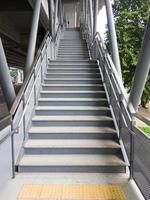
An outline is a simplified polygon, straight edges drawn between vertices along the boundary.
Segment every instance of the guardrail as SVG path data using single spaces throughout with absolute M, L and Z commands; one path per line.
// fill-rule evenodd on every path
M 54 59 L 56 58 L 57 50 L 59 43 L 60 36 L 62 31 L 62 27 L 60 26 L 59 25 L 55 39 L 53 42 L 51 38 L 47 32 L 33 62 L 31 69 L 27 75 L 22 86 L 20 90 L 10 111 L 10 113 L 7 117 L 0 121 L 0 127 L 4 130 L 5 127 L 9 126 L 10 128 L 5 131 L 0 132 L 4 132 L 5 133 L 0 135 L 0 145 L 2 145 L 7 142 L 11 135 L 11 151 L 9 152 L 12 156 L 12 177 L 15 177 L 15 167 L 20 157 L 22 152 L 21 151 L 23 144 L 27 137 L 27 133 L 28 129 L 30 126 L 32 115 L 34 111 L 34 108 L 37 103 L 37 102 L 42 84 L 44 79 L 46 69 L 47 69 L 49 63 L 49 59 Z
M 81 25 L 81 30 L 83 38 L 87 41 L 88 46 L 92 59 L 98 60 L 100 72 L 102 76 L 102 80 L 105 88 L 112 113 L 120 142 L 125 160 L 128 165 L 129 163 L 130 178 L 133 178 L 139 187 L 143 194 L 146 199 L 150 199 L 150 192 L 149 194 L 150 186 L 150 175 L 149 171 L 150 167 L 150 147 L 149 149 L 150 142 L 150 138 L 147 136 L 140 130 L 136 126 L 135 121 L 135 117 L 142 119 L 135 111 L 132 105 L 128 103 L 128 95 L 121 79 L 118 73 L 103 41 L 99 33 L 96 34 L 93 40 L 92 39 L 88 26 L 84 24 Z M 144 120 L 148 125 L 149 121 Z

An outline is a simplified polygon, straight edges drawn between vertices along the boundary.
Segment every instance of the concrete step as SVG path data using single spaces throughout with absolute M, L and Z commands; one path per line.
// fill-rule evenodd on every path
M 67 51 L 67 53 L 62 51 L 63 52 L 58 52 L 57 56 L 61 56 L 68 57 L 73 56 L 80 57 L 85 56 L 89 56 L 89 53 L 87 52 L 85 53 L 73 52 L 68 53 Z
M 86 60 L 87 59 L 88 60 L 89 59 L 89 55 L 88 54 L 86 55 L 77 55 L 73 54 L 75 55 L 70 55 L 69 57 L 66 55 L 59 55 L 61 54 L 57 55 L 57 59 L 61 60 L 59 59 L 68 60 L 82 60 L 80 59 Z
M 77 45 L 81 46 L 80 45 L 84 46 L 82 45 L 87 46 L 86 42 L 81 41 L 77 40 L 73 39 L 75 40 L 60 40 L 59 46 L 60 44 L 60 46 L 63 45 L 70 45 L 74 46 L 75 45 L 76 46 Z
M 81 52 L 83 53 L 77 52 L 72 52 L 72 51 L 65 53 L 67 52 L 62 51 L 60 52 L 58 52 L 57 56 L 66 56 L 68 58 L 71 56 L 77 56 L 75 57 L 85 56 L 89 56 L 89 53 L 87 52 L 85 53 Z
M 49 62 L 53 65 L 65 65 L 63 64 L 68 65 L 97 65 L 97 61 L 92 60 L 86 61 L 88 60 L 77 61 L 75 62 L 67 60 L 63 61 L 64 62 L 57 60 L 52 60 Z
M 74 68 L 78 69 L 83 68 L 90 69 L 95 68 L 99 69 L 97 65 L 98 64 L 88 64 L 90 63 L 86 64 L 80 64 L 82 65 L 74 63 L 70 64 L 69 63 L 67 64 L 60 63 L 60 64 L 55 63 L 57 64 L 51 64 L 51 62 L 48 66 L 48 69 L 53 68 L 58 69 L 56 68 L 61 68 L 59 69 L 64 68 L 69 68 L 67 69 Z
M 46 98 L 106 98 L 106 94 L 105 91 L 41 91 L 40 94 L 41 97 Z
M 108 139 L 117 140 L 117 134 L 114 128 L 108 127 L 99 127 L 94 126 L 90 127 L 91 126 L 86 127 L 82 126 L 79 127 L 75 126 L 76 127 L 70 126 L 56 126 L 52 127 L 47 126 L 43 127 L 35 126 L 33 127 L 31 127 L 29 131 L 29 138 L 32 139 L 72 139 L 101 139 L 105 140 Z
M 68 61 L 73 61 L 74 62 L 78 61 L 87 60 L 87 61 L 91 58 L 85 57 L 81 58 L 83 57 L 80 58 L 76 57 L 77 58 L 73 57 L 69 57 L 68 59 L 67 57 Z M 66 60 L 65 56 L 64 58 L 62 57 L 57 57 L 58 60 L 62 61 L 62 62 Z
M 85 79 L 81 78 L 44 78 L 44 83 L 47 84 L 102 84 L 102 80 L 99 78 L 86 78 L 88 79 L 84 78 Z
M 67 44 L 63 43 L 65 44 L 60 44 L 59 47 L 59 49 L 64 48 L 62 49 L 67 48 L 65 49 L 69 48 L 74 49 L 75 48 L 86 49 L 87 51 L 88 48 L 86 44 Z
M 121 149 L 119 143 L 113 140 L 89 140 L 87 139 L 83 140 L 78 139 L 77 141 L 76 139 L 72 140 L 60 139 L 62 140 L 56 139 L 58 140 L 53 139 L 45 140 L 40 140 L 30 139 L 24 144 L 25 154 L 35 155 L 38 154 L 120 154 Z
M 87 90 L 97 91 L 102 90 L 100 91 L 104 90 L 104 86 L 101 84 L 42 84 L 42 90 L 45 91 L 59 91 L 63 90 L 64 92 L 65 90 L 69 91 L 67 90 L 72 91 L 89 91 Z
M 60 60 L 60 59 L 65 60 L 89 60 L 90 58 L 88 54 L 86 55 L 79 55 L 81 56 L 74 55 L 70 55 L 69 57 L 65 55 L 57 55 L 57 59 Z
M 37 106 L 35 110 L 35 114 L 38 115 L 42 116 L 61 115 L 79 115 L 94 115 L 111 116 L 111 113 L 109 108 L 108 107 L 88 106 Z
M 46 72 L 45 77 L 50 78 L 100 78 L 101 77 L 100 73 L 54 73 L 50 72 L 52 73 L 47 73 Z
M 67 48 L 63 49 L 58 49 L 58 55 L 59 53 L 64 54 L 89 54 L 88 49 L 83 50 L 81 49 L 73 49 L 71 52 L 70 49 L 65 49 Z
M 85 73 L 99 73 L 99 69 L 96 67 L 97 68 L 92 67 L 94 68 L 76 68 L 78 69 L 74 68 L 68 68 L 70 69 L 63 67 L 65 68 L 60 68 L 50 67 L 52 68 L 48 68 L 47 71 L 48 73 L 52 73 L 50 72 L 55 73 L 80 73 L 78 72 Z
M 124 174 L 126 165 L 125 163 L 122 159 L 115 155 L 90 155 L 86 154 L 82 155 L 75 154 L 73 155 L 25 155 L 21 160 L 18 167 L 19 172 L 101 172 L 110 173 L 123 172 Z
M 104 127 L 108 126 L 110 127 L 114 127 L 113 119 L 111 117 L 107 116 L 95 116 L 85 115 L 87 116 L 81 115 L 61 115 L 43 116 L 39 115 L 37 116 L 33 116 L 32 121 L 32 125 L 35 126 L 70 126 L 95 126 Z
M 87 51 L 88 51 L 88 49 L 85 45 L 84 47 L 75 46 L 71 47 L 73 46 L 60 46 L 58 49 L 58 51 L 62 51 L 60 52 L 64 51 L 65 52 L 66 51 L 73 52 L 80 51 L 78 52 L 82 51 L 80 52 Z
M 38 105 L 41 106 L 104 106 L 108 107 L 108 102 L 106 98 L 39 98 L 38 101 Z

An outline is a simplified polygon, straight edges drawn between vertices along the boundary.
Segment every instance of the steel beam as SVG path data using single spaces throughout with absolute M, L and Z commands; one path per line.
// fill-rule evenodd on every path
M 97 31 L 97 22 L 98 8 L 98 0 L 94 0 L 94 18 L 93 31 L 93 39 Z
M 150 69 L 150 18 L 149 18 L 147 26 L 145 33 L 143 42 L 139 58 L 135 73 L 134 78 L 133 84 L 132 86 L 131 93 L 130 91 L 129 103 L 131 102 L 133 106 L 136 111 L 138 110 L 138 107 L 140 103 L 144 88 Z
M 56 35 L 57 29 L 57 22 L 58 8 L 58 0 L 56 0 L 55 3 L 55 20 L 54 21 L 55 33 Z
M 87 1 L 89 2 L 89 13 L 90 23 L 90 27 L 92 38 L 93 36 L 93 9 L 92 0 Z
M 1 38 L 0 39 L 0 81 L 3 92 L 8 108 L 9 109 L 11 109 L 11 107 L 16 97 L 16 96 L 13 84 L 11 78 L 7 62 L 5 54 L 2 43 Z
M 28 49 L 27 54 L 26 66 L 25 70 L 25 74 L 26 74 L 30 71 L 32 64 L 34 60 L 34 58 L 36 47 L 36 43 L 38 30 L 39 20 L 40 14 L 41 4 L 41 0 L 36 0 L 35 7 L 33 12 L 33 16 L 32 21 L 30 34 L 29 41 Z
M 111 44 L 112 58 L 115 66 L 120 76 L 121 78 L 122 76 L 120 62 L 119 53 L 117 41 L 117 39 L 114 20 L 113 14 L 112 7 L 110 0 L 105 0 L 106 8 L 107 18 L 108 22 L 108 26 L 110 38 Z
M 49 31 L 52 37 L 53 40 L 54 37 L 54 18 L 53 5 L 53 0 L 48 0 L 48 4 L 49 14 Z

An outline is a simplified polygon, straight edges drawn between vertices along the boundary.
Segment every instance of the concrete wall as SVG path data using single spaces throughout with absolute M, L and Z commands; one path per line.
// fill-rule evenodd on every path
M 65 3 L 64 6 L 64 15 L 67 23 L 67 27 L 72 28 L 72 27 L 76 27 L 77 25 L 77 14 L 76 7 L 76 3 L 72 3 L 74 2 L 70 3 Z M 69 25 L 68 23 L 69 21 Z

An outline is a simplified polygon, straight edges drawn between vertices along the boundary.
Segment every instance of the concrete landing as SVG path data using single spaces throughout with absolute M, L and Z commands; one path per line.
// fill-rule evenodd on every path
M 38 173 L 25 173 L 21 174 L 17 174 L 15 179 L 10 180 L 4 187 L 0 192 L 0 200 L 17 200 L 20 192 L 24 184 L 31 184 L 29 185 L 38 184 L 104 184 L 112 184 L 117 185 L 119 184 L 122 188 L 127 200 L 144 200 L 134 181 L 130 181 L 128 180 L 128 176 L 124 174 L 110 174 L 90 173 L 44 173 L 46 174 Z

